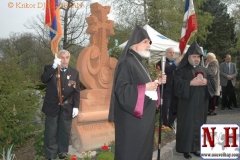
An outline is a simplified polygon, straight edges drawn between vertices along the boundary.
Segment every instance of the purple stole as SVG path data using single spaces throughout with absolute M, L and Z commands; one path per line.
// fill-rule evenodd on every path
M 145 92 L 146 88 L 145 84 L 140 84 L 142 85 L 137 85 L 138 92 L 138 96 L 134 112 L 133 113 L 134 116 L 138 118 L 142 118 L 144 105 L 145 96 Z M 159 86 L 157 89 L 158 99 L 156 103 L 156 108 L 158 108 L 160 104 L 160 95 Z

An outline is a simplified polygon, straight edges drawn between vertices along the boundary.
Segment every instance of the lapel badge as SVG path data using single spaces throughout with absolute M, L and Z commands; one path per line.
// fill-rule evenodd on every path
M 71 76 L 72 75 L 67 75 L 67 79 L 69 80 Z
M 73 88 L 76 88 L 76 82 L 72 80 L 69 80 L 68 83 L 69 88 L 72 84 Z
M 69 80 L 68 84 L 69 88 L 72 84 L 73 88 L 76 88 L 76 82 L 72 80 Z
M 69 80 L 68 85 L 70 88 L 72 81 L 72 80 Z
M 76 82 L 74 80 L 73 84 L 73 88 L 76 88 Z

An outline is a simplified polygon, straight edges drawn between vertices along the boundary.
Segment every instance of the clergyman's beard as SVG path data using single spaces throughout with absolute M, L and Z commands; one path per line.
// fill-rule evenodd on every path
M 199 65 L 201 63 L 199 62 L 189 61 L 190 64 L 195 67 Z
M 138 51 L 138 53 L 141 57 L 145 58 L 149 58 L 150 56 L 150 51 Z

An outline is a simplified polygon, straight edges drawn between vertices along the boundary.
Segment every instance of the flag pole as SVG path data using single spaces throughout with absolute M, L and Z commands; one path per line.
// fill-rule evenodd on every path
M 60 65 L 58 65 L 57 68 L 57 79 L 58 87 L 59 101 L 60 106 L 62 106 L 63 102 L 62 97 L 62 87 L 61 78 L 60 69 Z M 56 53 L 55 55 L 57 55 Z
M 55 53 L 55 57 L 58 57 L 58 44 L 62 37 L 62 31 L 60 13 L 60 5 L 59 0 L 46 0 L 46 6 L 45 23 L 47 27 L 48 27 L 50 31 L 51 45 L 51 49 L 53 53 L 54 55 Z M 60 73 L 60 65 L 58 65 L 57 68 L 57 80 L 58 88 L 59 102 L 61 106 L 63 104 L 62 95 L 62 85 Z
M 163 92 L 164 84 L 161 84 L 161 100 L 159 110 L 159 130 L 158 145 L 158 151 L 157 160 L 160 160 L 161 144 L 161 137 L 162 133 L 161 135 L 162 131 L 162 111 L 163 97 Z
M 162 113 L 163 99 L 163 95 L 164 85 L 162 82 L 161 87 L 161 100 L 159 110 L 159 130 L 158 145 L 158 151 L 157 160 L 160 160 L 161 144 L 162 127 Z M 166 56 L 162 56 L 161 61 L 161 75 L 165 75 L 165 70 Z

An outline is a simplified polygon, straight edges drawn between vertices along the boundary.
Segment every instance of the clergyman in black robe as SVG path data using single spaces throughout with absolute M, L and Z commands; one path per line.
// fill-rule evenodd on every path
M 132 33 L 128 42 L 120 57 L 117 65 L 115 71 L 109 116 L 109 121 L 115 122 L 115 160 L 152 160 L 154 141 L 155 116 L 157 104 L 159 97 L 156 90 L 161 81 L 166 82 L 166 75 L 161 79 L 153 81 L 148 70 L 142 61 L 144 56 L 144 58 L 150 57 L 149 47 L 150 49 L 151 42 L 150 38 L 146 31 L 142 27 L 136 26 Z
M 208 72 L 205 68 L 199 65 L 201 61 L 203 54 L 201 49 L 195 41 L 189 48 L 183 58 L 176 70 L 174 78 L 174 90 L 175 94 L 178 98 L 177 122 L 176 145 L 176 151 L 183 153 L 185 158 L 190 159 L 192 153 L 197 156 L 200 156 L 200 129 L 202 125 L 206 123 L 207 118 L 208 102 L 209 98 L 213 96 L 215 91 L 215 83 L 214 79 Z

